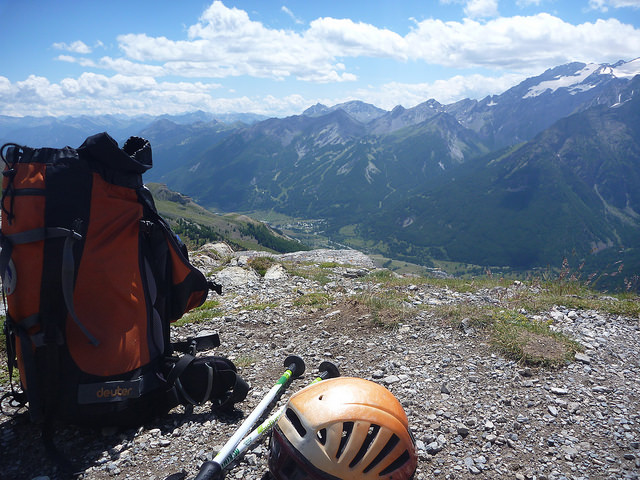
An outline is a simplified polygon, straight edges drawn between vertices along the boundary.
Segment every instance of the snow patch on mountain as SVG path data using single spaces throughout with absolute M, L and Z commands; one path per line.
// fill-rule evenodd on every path
M 552 93 L 561 88 L 567 88 L 574 87 L 580 84 L 601 67 L 597 64 L 588 64 L 574 75 L 564 76 L 557 76 L 552 80 L 544 81 L 530 88 L 523 98 L 529 98 L 538 96 L 548 91 Z
M 370 159 L 365 170 L 365 178 L 368 183 L 371 184 L 373 183 L 373 175 L 377 174 L 381 172 Z
M 623 63 L 612 67 L 612 75 L 619 78 L 627 78 L 629 79 L 635 76 L 640 74 L 640 57 L 636 59 L 629 62 Z
M 567 88 L 570 94 L 575 94 L 587 91 L 597 86 L 597 81 L 591 81 L 594 79 L 588 79 L 594 74 L 619 78 L 629 79 L 640 73 L 640 58 L 627 62 L 620 62 L 612 66 L 608 65 L 593 64 L 589 64 L 572 75 L 558 75 L 554 79 L 543 81 L 536 85 L 530 88 L 523 98 L 530 98 L 538 96 L 546 92 L 552 93 L 561 88 Z

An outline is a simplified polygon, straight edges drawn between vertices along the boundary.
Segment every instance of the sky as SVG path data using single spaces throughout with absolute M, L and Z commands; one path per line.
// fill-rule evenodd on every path
M 317 102 L 329 106 L 356 99 L 390 110 L 400 104 L 407 109 L 432 98 L 446 105 L 465 98 L 479 99 L 503 92 L 528 77 L 539 75 L 549 68 L 571 62 L 612 63 L 640 58 L 640 0 L 251 0 L 0 0 L 0 115 L 29 116 L 176 114 L 200 110 L 218 114 L 248 112 L 279 117 L 298 114 Z

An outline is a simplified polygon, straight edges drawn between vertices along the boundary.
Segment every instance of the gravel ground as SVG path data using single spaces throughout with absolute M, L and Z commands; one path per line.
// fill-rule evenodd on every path
M 638 376 L 640 327 L 639 318 L 612 317 L 596 311 L 571 311 L 559 306 L 544 315 L 556 329 L 569 334 L 587 348 L 572 364 L 557 370 L 527 368 L 492 352 L 483 333 L 464 324 L 452 325 L 430 311 L 429 304 L 499 303 L 504 292 L 490 291 L 464 294 L 426 284 L 407 285 L 406 294 L 419 308 L 391 329 L 381 327 L 359 303 L 349 300 L 356 293 L 376 294 L 378 287 L 358 278 L 375 267 L 366 256 L 353 251 L 319 252 L 306 253 L 304 258 L 286 257 L 286 261 L 338 261 L 351 267 L 333 267 L 330 283 L 323 285 L 273 268 L 264 279 L 244 268 L 249 254 L 242 254 L 217 276 L 224 287 L 224 295 L 218 298 L 223 316 L 173 329 L 174 338 L 184 338 L 204 330 L 218 330 L 223 345 L 208 353 L 232 358 L 252 388 L 234 417 L 216 417 L 206 405 L 186 412 L 181 406 L 151 424 L 133 430 L 57 428 L 57 444 L 84 471 L 80 479 L 165 479 L 169 474 L 185 471 L 191 479 L 205 460 L 212 457 L 283 372 L 283 361 L 290 353 L 303 357 L 308 371 L 288 387 L 289 394 L 307 384 L 323 360 L 333 361 L 345 376 L 363 377 L 384 385 L 400 400 L 406 410 L 417 445 L 419 461 L 415 479 L 439 478 L 446 479 L 638 479 L 640 472 L 640 380 Z M 0 479 L 61 478 L 54 466 L 46 460 L 38 428 L 30 424 L 26 414 L 12 418 L 0 416 Z M 233 466 L 226 478 L 259 480 L 266 471 L 268 448 L 265 439 Z M 324 308 L 297 307 L 294 303 L 301 295 L 314 292 L 330 293 L 334 303 Z M 200 255 L 193 260 L 204 271 L 220 265 L 214 257 Z

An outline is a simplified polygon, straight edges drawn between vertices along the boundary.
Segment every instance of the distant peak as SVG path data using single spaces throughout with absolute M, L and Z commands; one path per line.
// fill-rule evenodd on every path
M 310 116 L 315 116 L 325 114 L 329 112 L 329 108 L 327 106 L 320 103 L 316 103 L 316 104 L 304 110 L 303 115 Z
M 366 123 L 379 117 L 388 112 L 375 106 L 359 100 L 353 100 L 328 107 L 319 103 L 309 108 L 303 112 L 303 115 L 308 116 L 322 116 L 337 111 L 341 111 L 347 114 L 359 122 Z

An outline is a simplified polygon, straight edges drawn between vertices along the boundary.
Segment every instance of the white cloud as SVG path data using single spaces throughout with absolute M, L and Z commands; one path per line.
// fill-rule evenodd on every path
M 400 60 L 407 60 L 410 46 L 404 38 L 398 34 L 387 29 L 380 29 L 374 26 L 360 22 L 356 23 L 349 19 L 337 19 L 326 17 L 317 19 L 311 22 L 309 30 L 304 35 L 304 42 L 310 45 L 321 43 L 325 52 L 333 58 L 340 57 L 356 57 L 361 56 L 394 58 Z
M 270 115 L 285 115 L 297 113 L 308 105 L 298 94 L 279 98 L 264 96 L 252 98 L 241 96 L 225 98 L 214 96 L 221 86 L 215 83 L 191 82 L 159 82 L 151 76 L 130 76 L 118 74 L 111 76 L 87 72 L 76 78 L 66 78 L 57 83 L 52 83 L 44 77 L 30 76 L 25 81 L 12 83 L 5 77 L 0 76 L 0 115 L 9 115 L 20 116 L 27 113 L 35 116 L 54 115 L 52 116 L 115 113 L 134 115 L 142 112 L 154 115 L 159 115 L 165 113 L 174 114 L 203 109 L 219 113 L 248 111 Z
M 161 66 L 133 62 L 122 58 L 118 58 L 114 59 L 110 57 L 106 56 L 100 59 L 96 65 L 97 67 L 108 70 L 114 70 L 121 74 L 131 76 L 142 76 L 159 77 L 167 74 L 166 69 Z
M 197 82 L 159 82 L 151 76 L 128 76 L 118 74 L 111 76 L 85 72 L 77 78 L 66 78 L 57 83 L 52 83 L 46 78 L 32 75 L 22 82 L 13 82 L 0 75 L 0 115 L 20 116 L 27 113 L 36 116 L 89 115 L 93 114 L 118 113 L 133 115 L 143 113 L 158 115 L 166 113 L 177 114 L 202 109 L 217 113 L 238 112 L 252 112 L 268 115 L 282 116 L 296 114 L 309 106 L 312 102 L 297 94 L 278 97 L 271 95 L 252 96 L 240 95 L 224 97 L 214 94 L 221 88 L 220 84 Z
M 281 8 L 281 10 L 289 16 L 297 24 L 302 24 L 304 23 L 301 19 L 297 18 L 294 14 L 290 9 L 283 5 Z
M 412 107 L 429 99 L 434 99 L 443 104 L 449 104 L 465 98 L 474 98 L 479 99 L 494 94 L 501 93 L 509 88 L 525 79 L 525 75 L 517 74 L 507 74 L 497 77 L 491 77 L 478 74 L 466 76 L 458 75 L 447 79 L 415 84 L 396 82 L 390 82 L 379 88 L 370 87 L 365 89 L 359 89 L 356 93 L 356 98 L 389 110 L 399 104 L 407 108 Z
M 83 42 L 57 43 L 53 47 L 66 51 L 56 60 L 78 64 L 91 70 L 77 78 L 67 78 L 54 85 L 45 78 L 32 76 L 23 82 L 12 83 L 0 76 L 0 114 L 67 114 L 95 112 L 132 113 L 137 111 L 174 113 L 204 108 L 215 112 L 252 111 L 275 115 L 295 113 L 318 100 L 294 95 L 279 99 L 266 95 L 248 96 L 231 92 L 232 85 L 226 85 L 228 98 L 219 98 L 221 85 L 215 79 L 244 76 L 253 78 L 321 83 L 343 83 L 345 87 L 363 77 L 362 60 L 381 58 L 402 64 L 435 65 L 456 69 L 461 73 L 446 80 L 412 84 L 401 81 L 354 90 L 360 98 L 385 108 L 397 105 L 412 106 L 432 97 L 445 104 L 467 97 L 479 98 L 492 93 L 500 93 L 528 76 L 570 61 L 607 62 L 636 58 L 640 49 L 640 30 L 613 18 L 575 25 L 547 13 L 530 16 L 487 18 L 497 13 L 497 0 L 440 0 L 464 5 L 472 18 L 448 22 L 432 18 L 414 22 L 406 35 L 365 23 L 328 17 L 317 18 L 299 31 L 272 28 L 252 19 L 245 10 L 226 7 L 221 1 L 214 1 L 182 39 L 128 33 L 117 37 L 120 56 L 79 56 L 90 50 Z M 640 0 L 591 0 L 603 6 L 639 4 Z M 464 75 L 475 68 L 482 68 L 486 75 Z M 535 3 L 540 0 L 517 0 L 520 5 Z M 347 96 L 344 89 L 338 95 Z
M 65 62 L 70 63 L 76 63 L 82 66 L 91 68 L 96 67 L 96 63 L 92 60 L 88 58 L 80 57 L 76 57 L 69 55 L 62 54 L 55 57 L 56 60 Z
M 595 10 L 599 10 L 603 12 L 608 12 L 609 7 L 616 8 L 623 8 L 627 7 L 639 9 L 640 7 L 640 0 L 589 0 L 589 7 Z
M 91 48 L 81 41 L 75 41 L 69 44 L 62 42 L 53 44 L 52 47 L 59 50 L 65 50 L 73 53 L 84 54 L 88 54 L 92 52 Z
M 469 18 L 478 19 L 498 16 L 498 0 L 439 0 L 439 3 L 444 4 L 456 4 L 463 5 L 464 14 Z M 540 1 L 538 0 L 524 0 L 525 1 Z M 517 0 L 519 2 L 523 0 Z
M 412 57 L 426 62 L 450 67 L 467 68 L 481 67 L 530 73 L 553 66 L 573 61 L 611 62 L 627 58 L 635 58 L 640 50 L 640 31 L 615 19 L 598 20 L 594 23 L 570 24 L 559 18 L 545 13 L 532 16 L 501 17 L 482 23 L 469 19 L 459 22 L 445 22 L 435 19 L 421 21 L 405 38 L 411 46 Z
M 169 69 L 159 66 L 134 62 L 121 58 L 114 59 L 108 56 L 103 57 L 96 61 L 83 57 L 76 57 L 68 55 L 58 55 L 55 60 L 78 64 L 84 67 L 95 68 L 117 71 L 119 74 L 136 76 L 141 75 L 145 75 L 157 77 L 175 73 Z
M 369 24 L 327 17 L 317 18 L 302 32 L 268 28 L 261 23 L 251 20 L 246 12 L 215 1 L 188 30 L 188 40 L 176 40 L 139 34 L 128 34 L 118 37 L 119 46 L 127 58 L 135 64 L 156 64 L 155 75 L 178 75 L 194 78 L 220 78 L 243 75 L 260 78 L 284 79 L 291 78 L 313 82 L 355 81 L 357 72 L 351 70 L 349 58 L 387 58 L 402 62 L 412 60 L 461 69 L 480 67 L 506 71 L 532 72 L 574 60 L 604 62 L 636 57 L 640 47 L 640 30 L 613 18 L 575 25 L 547 13 L 530 16 L 501 17 L 480 21 L 468 18 L 460 22 L 447 22 L 431 18 L 417 23 L 406 36 Z M 496 0 L 471 0 L 466 7 L 478 17 L 497 12 Z M 111 65 L 117 71 L 118 65 Z
M 498 0 L 469 0 L 465 6 L 464 11 L 467 16 L 471 18 L 483 18 L 494 17 L 498 15 Z
M 148 113 L 179 112 L 196 110 L 212 103 L 211 92 L 220 86 L 216 84 L 206 84 L 199 82 L 157 82 L 152 76 L 129 76 L 118 74 L 109 77 L 104 75 L 86 72 L 76 78 L 65 78 L 56 84 L 43 77 L 31 75 L 24 81 L 12 83 L 0 76 L 0 114 L 9 115 L 22 115 L 26 112 L 35 115 L 54 115 L 112 113 L 121 113 L 134 114 L 142 112 Z
M 13 87 L 11 83 L 8 78 L 1 76 L 0 77 L 0 98 L 8 96 L 12 91 Z
M 228 8 L 216 0 L 203 14 L 196 24 L 188 28 L 188 40 L 171 40 L 164 37 L 153 37 L 143 34 L 126 34 L 118 37 L 119 46 L 128 58 L 137 62 L 162 62 L 166 74 L 178 74 L 188 77 L 216 78 L 245 75 L 261 78 L 283 79 L 293 77 L 306 81 L 323 82 L 351 81 L 356 78 L 353 72 L 343 71 L 337 59 L 341 57 L 372 56 L 385 56 L 396 57 L 406 50 L 402 37 L 396 33 L 369 25 L 345 19 L 322 18 L 315 20 L 303 34 L 285 30 L 269 29 L 259 22 L 251 20 L 246 12 L 235 8 Z

